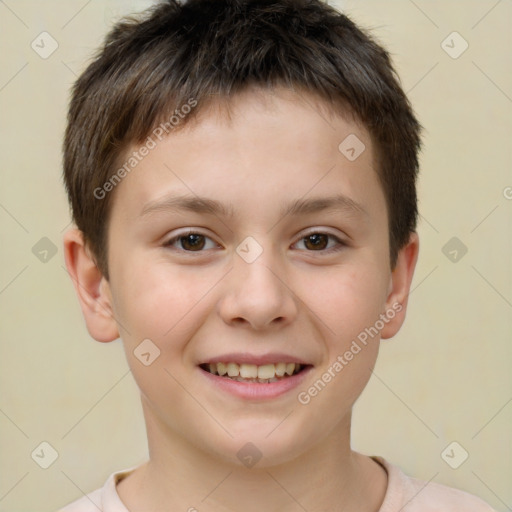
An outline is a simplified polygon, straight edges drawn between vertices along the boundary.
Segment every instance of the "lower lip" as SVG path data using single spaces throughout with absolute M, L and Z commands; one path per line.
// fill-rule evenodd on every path
M 199 372 L 205 376 L 209 381 L 212 384 L 224 391 L 241 398 L 251 400 L 259 400 L 272 399 L 280 396 L 296 388 L 301 384 L 312 367 L 308 366 L 300 372 L 296 374 L 282 379 L 276 382 L 268 383 L 241 382 L 228 378 L 212 374 L 198 367 Z

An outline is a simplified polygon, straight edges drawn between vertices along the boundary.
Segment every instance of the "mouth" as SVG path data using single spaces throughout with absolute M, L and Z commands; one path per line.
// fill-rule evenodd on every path
M 231 362 L 217 362 L 215 363 L 205 363 L 198 365 L 202 370 L 212 375 L 239 382 L 247 383 L 266 384 L 281 382 L 297 375 L 303 372 L 311 366 L 299 363 L 291 362 L 279 362 L 261 365 Z

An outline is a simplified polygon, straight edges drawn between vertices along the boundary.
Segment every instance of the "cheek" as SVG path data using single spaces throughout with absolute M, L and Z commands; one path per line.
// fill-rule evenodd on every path
M 124 342 L 129 344 L 138 343 L 144 338 L 152 339 L 159 345 L 174 339 L 177 343 L 171 343 L 171 350 L 179 344 L 179 339 L 183 339 L 188 329 L 193 328 L 189 319 L 197 316 L 198 306 L 205 295 L 214 285 L 216 276 L 204 275 L 192 266 L 179 268 L 157 259 L 152 261 L 132 258 L 124 261 L 113 280 L 114 313 L 121 326 Z
M 363 330 L 373 325 L 383 311 L 386 295 L 387 283 L 377 261 L 370 264 L 354 264 L 343 267 L 333 268 L 331 272 L 327 272 L 308 281 L 304 293 L 310 288 L 309 299 L 305 302 L 318 317 L 325 328 L 326 339 L 331 340 L 333 346 L 342 348 L 359 334 Z
M 142 393 L 150 403 L 168 403 L 171 398 L 175 407 L 189 407 L 188 402 L 179 383 L 185 381 L 188 366 L 185 361 L 188 341 L 193 338 L 195 332 L 200 324 L 198 318 L 204 316 L 206 301 L 200 301 L 215 282 L 214 275 L 207 279 L 194 272 L 193 267 L 179 269 L 160 259 L 138 258 L 133 257 L 125 259 L 117 268 L 116 273 L 112 278 L 114 312 L 122 333 L 124 350 L 133 375 Z
M 307 304 L 320 320 L 317 324 L 321 330 L 325 345 L 325 357 L 321 363 L 323 374 L 317 387 L 322 390 L 316 405 L 322 404 L 336 416 L 347 410 L 356 399 L 364 388 L 369 379 L 378 354 L 381 333 L 375 330 L 375 325 L 385 305 L 387 283 L 383 266 L 377 258 L 365 260 L 362 256 L 356 263 L 335 269 L 316 280 L 315 292 Z M 329 403 L 337 403 L 339 408 L 330 408 Z
M 320 415 L 325 419 L 322 428 L 326 432 L 342 420 L 360 395 L 370 378 L 378 354 L 380 339 L 379 333 L 371 329 L 375 324 L 383 310 L 385 302 L 385 284 L 377 264 L 373 266 L 355 267 L 345 271 L 338 270 L 318 283 L 316 291 L 308 305 L 321 319 L 317 324 L 321 330 L 325 345 L 325 357 L 322 361 L 315 380 L 299 391 L 298 400 L 305 413 L 313 417 Z

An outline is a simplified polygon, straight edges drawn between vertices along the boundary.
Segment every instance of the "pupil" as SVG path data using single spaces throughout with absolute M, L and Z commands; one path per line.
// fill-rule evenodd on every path
M 327 244 L 327 236 L 323 234 L 313 234 L 308 236 L 305 240 L 308 242 L 312 242 L 313 248 L 325 248 Z
M 195 249 L 200 249 L 204 247 L 204 239 L 202 235 L 196 234 L 191 234 L 184 237 L 182 237 L 182 244 L 184 248 Z

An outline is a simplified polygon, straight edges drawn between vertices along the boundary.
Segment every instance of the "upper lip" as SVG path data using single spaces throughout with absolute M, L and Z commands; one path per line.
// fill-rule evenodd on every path
M 270 353 L 258 355 L 243 353 L 228 353 L 218 356 L 212 357 L 201 362 L 201 364 L 228 363 L 232 362 L 240 364 L 253 364 L 259 366 L 267 364 L 280 363 L 297 363 L 303 365 L 309 365 L 312 364 L 299 357 L 290 354 L 282 353 Z

